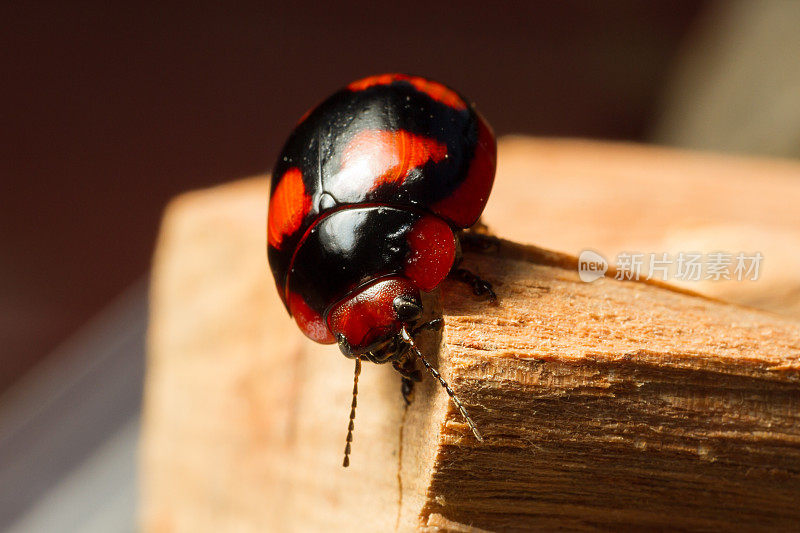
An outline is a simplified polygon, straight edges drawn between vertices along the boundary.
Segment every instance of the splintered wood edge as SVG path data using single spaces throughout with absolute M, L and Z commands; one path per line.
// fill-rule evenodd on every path
M 750 345 L 742 357 L 727 357 L 722 360 L 740 361 L 745 364 L 772 361 L 770 376 L 791 381 L 800 380 L 800 335 L 800 321 L 770 312 L 720 300 L 657 280 L 618 280 L 614 278 L 616 272 L 612 266 L 603 278 L 591 283 L 581 282 L 577 274 L 578 259 L 572 255 L 497 238 L 497 245 L 486 252 L 466 252 L 463 264 L 478 273 L 493 270 L 493 276 L 485 277 L 490 282 L 494 281 L 499 298 L 497 303 L 483 301 L 457 282 L 449 279 L 444 282 L 444 296 L 442 306 L 446 322 L 449 314 L 467 314 L 477 317 L 490 316 L 493 322 L 504 318 L 503 288 L 506 266 L 514 264 L 517 281 L 533 274 L 541 282 L 565 282 L 599 298 L 606 291 L 629 295 L 631 299 L 621 304 L 632 308 L 640 303 L 640 296 L 647 295 L 648 310 L 652 310 L 653 304 L 668 303 L 673 306 L 684 306 L 695 315 L 699 310 L 711 314 L 725 312 L 719 318 L 738 317 L 778 328 L 774 335 L 770 332 L 768 338 L 782 340 L 782 350 L 776 354 L 770 354 L 770 345 Z M 698 360 L 705 360 L 704 355 L 715 354 L 715 349 L 705 350 L 691 350 L 684 352 Z M 707 323 L 718 334 L 735 324 L 712 320 Z M 542 286 L 529 286 L 531 302 L 540 297 L 536 289 L 547 289 Z M 637 355 L 646 355 L 648 350 L 637 350 Z M 583 354 L 592 359 L 592 351 Z M 734 355 L 736 350 L 728 350 L 728 355 Z M 560 318 L 571 319 L 568 314 Z M 571 357 L 572 362 L 581 358 Z M 643 342 L 650 339 L 642 336 Z
M 498 304 L 487 303 L 462 284 L 448 279 L 438 291 L 445 324 L 437 357 L 440 367 L 487 439 L 478 444 L 453 404 L 448 402 L 439 431 L 438 445 L 425 504 L 419 516 L 422 530 L 478 531 L 472 527 L 488 524 L 503 528 L 478 510 L 494 504 L 483 500 L 479 482 L 471 480 L 500 457 L 511 458 L 509 450 L 518 448 L 523 458 L 540 438 L 551 438 L 528 426 L 538 423 L 537 400 L 565 402 L 577 391 L 606 398 L 605 415 L 614 418 L 614 396 L 620 393 L 620 401 L 642 416 L 637 424 L 644 425 L 650 397 L 637 397 L 637 387 L 647 384 L 659 389 L 680 391 L 674 401 L 699 421 L 684 428 L 687 434 L 664 432 L 664 443 L 609 430 L 609 438 L 624 446 L 660 446 L 662 450 L 699 457 L 705 464 L 715 462 L 715 446 L 692 445 L 695 439 L 717 439 L 711 416 L 731 416 L 752 419 L 752 437 L 731 438 L 720 445 L 720 450 L 741 450 L 741 461 L 749 461 L 748 450 L 768 439 L 790 447 L 800 444 L 795 400 L 800 379 L 800 321 L 708 298 L 664 284 L 606 278 L 587 284 L 578 279 L 576 257 L 500 239 L 497 249 L 488 253 L 466 252 L 463 265 L 496 285 Z M 764 391 L 765 410 L 739 413 L 719 399 L 738 391 Z M 509 426 L 495 426 L 498 409 L 518 412 L 520 426 L 509 434 Z M 557 515 L 563 509 L 523 500 L 529 512 Z M 786 507 L 776 502 L 776 517 L 786 520 Z M 634 512 L 619 515 L 622 524 L 637 519 Z M 698 517 L 686 516 L 687 527 L 704 523 Z M 665 474 L 664 465 L 653 467 L 654 480 Z M 800 458 L 785 454 L 783 464 L 796 464 Z M 579 433 L 582 423 L 562 414 Z M 756 469 L 766 470 L 761 457 L 752 460 Z M 563 442 L 580 442 L 585 436 L 577 434 Z M 705 390 L 709 396 L 692 396 L 692 390 Z M 655 516 L 642 512 L 642 525 Z M 770 444 L 764 456 L 775 453 Z
M 498 237 L 498 254 L 505 258 L 520 261 L 524 261 L 544 266 L 550 266 L 572 271 L 577 271 L 579 264 L 578 258 L 572 255 L 542 248 L 529 244 L 520 243 L 503 239 Z M 641 283 L 678 293 L 714 301 L 718 300 L 691 290 L 654 279 L 624 279 L 620 281 L 635 283 Z M 604 277 L 613 278 L 617 275 L 618 271 L 614 265 L 609 265 Z

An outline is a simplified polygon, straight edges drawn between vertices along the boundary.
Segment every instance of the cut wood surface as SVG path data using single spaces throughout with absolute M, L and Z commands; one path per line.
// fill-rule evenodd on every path
M 253 179 L 181 196 L 168 208 L 155 257 L 142 456 L 142 521 L 145 531 L 503 531 L 564 528 L 577 530 L 664 527 L 693 530 L 796 528 L 800 518 L 800 326 L 794 317 L 799 305 L 783 292 L 753 299 L 754 287 L 800 286 L 797 270 L 790 272 L 792 252 L 769 263 L 773 240 L 798 239 L 797 214 L 786 195 L 800 193 L 799 166 L 781 162 L 753 161 L 598 143 L 512 139 L 500 144 L 500 174 L 484 221 L 501 236 L 572 253 L 588 247 L 612 256 L 624 248 L 650 252 L 694 227 L 713 248 L 729 248 L 711 237 L 720 228 L 748 228 L 733 245 L 765 253 L 764 280 L 699 286 L 710 298 L 653 284 L 605 278 L 589 284 L 579 281 L 573 256 L 507 241 L 485 254 L 467 253 L 465 264 L 495 284 L 500 304 L 489 305 L 456 282 L 447 281 L 425 303 L 447 323 L 441 334 L 427 333 L 420 341 L 466 404 L 486 439 L 477 443 L 441 389 L 428 378 L 417 387 L 411 407 L 404 408 L 398 375 L 389 367 L 366 364 L 362 373 L 351 468 L 340 467 L 352 384 L 352 364 L 333 346 L 316 345 L 302 336 L 281 305 L 264 259 L 267 181 Z M 625 219 L 612 215 L 620 196 L 630 199 L 638 216 Z M 762 184 L 746 215 L 736 210 L 742 192 L 753 193 Z M 779 315 L 717 300 L 723 295 L 785 314 Z M 712 199 L 714 205 L 700 222 L 689 214 Z M 743 168 L 752 168 L 753 186 L 748 185 Z M 719 188 L 713 199 L 709 187 L 715 178 Z
M 766 309 L 800 318 L 800 163 L 784 160 L 737 157 L 628 144 L 570 140 L 551 140 L 510 137 L 500 141 L 497 180 L 483 219 L 503 238 L 577 255 L 584 249 L 596 249 L 612 263 L 619 252 L 661 253 L 700 252 L 761 252 L 764 257 L 759 281 L 682 281 L 672 278 L 674 284 L 725 300 Z

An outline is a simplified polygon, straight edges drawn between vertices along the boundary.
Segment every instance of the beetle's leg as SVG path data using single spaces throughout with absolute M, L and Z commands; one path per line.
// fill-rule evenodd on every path
M 413 330 L 412 335 L 416 337 L 420 333 L 425 330 L 440 331 L 443 327 L 444 323 L 443 319 L 440 317 L 431 320 L 422 324 L 418 326 Z
M 488 296 L 490 301 L 494 302 L 497 300 L 497 296 L 493 289 L 491 284 L 468 270 L 463 268 L 456 268 L 450 275 L 455 279 L 471 286 L 474 294 L 478 296 L 486 294 Z
M 406 405 L 410 405 L 415 382 L 419 382 L 422 378 L 421 373 L 416 367 L 415 360 L 411 357 L 409 357 L 408 353 L 405 349 L 401 358 L 392 362 L 393 366 L 401 375 L 401 391 Z M 443 326 L 443 318 L 435 318 L 416 327 L 413 331 L 414 335 L 426 330 L 440 331 Z
M 401 360 L 393 361 L 393 366 L 401 375 L 401 391 L 406 405 L 410 405 L 415 382 L 418 382 L 422 380 L 421 372 L 416 367 L 415 362 L 412 358 L 405 356 Z
M 414 381 L 409 378 L 405 377 L 401 377 L 401 393 L 403 397 L 404 401 L 407 406 L 410 405 L 413 393 L 414 387 Z

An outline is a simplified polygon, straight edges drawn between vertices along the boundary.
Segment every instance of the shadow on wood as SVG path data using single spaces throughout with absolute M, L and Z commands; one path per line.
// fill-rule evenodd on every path
M 466 254 L 466 265 L 495 284 L 501 304 L 488 305 L 459 283 L 445 282 L 431 301 L 447 322 L 440 338 L 428 333 L 421 342 L 470 410 L 486 439 L 479 444 L 442 390 L 428 378 L 417 388 L 412 406 L 404 408 L 398 375 L 389 367 L 364 364 L 351 468 L 340 468 L 352 382 L 352 364 L 333 347 L 317 345 L 303 338 L 279 301 L 264 257 L 266 180 L 254 179 L 182 196 L 168 209 L 155 261 L 142 461 L 143 521 L 146 531 L 183 531 L 432 530 L 615 529 L 626 526 L 696 529 L 766 528 L 797 525 L 800 513 L 800 322 L 662 286 L 604 278 L 591 284 L 579 281 L 572 257 L 505 241 L 490 254 Z

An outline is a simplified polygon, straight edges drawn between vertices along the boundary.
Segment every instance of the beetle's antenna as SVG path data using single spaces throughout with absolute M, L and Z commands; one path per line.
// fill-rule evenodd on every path
M 439 372 L 428 362 L 417 345 L 414 339 L 409 333 L 405 326 L 401 329 L 401 337 L 403 341 L 407 343 L 412 350 L 435 379 L 437 379 L 455 404 L 470 427 L 476 439 L 482 442 L 483 438 L 467 411 L 447 382 L 443 379 Z
M 361 359 L 357 355 L 355 358 L 355 365 L 353 389 L 352 396 L 353 394 L 349 418 L 349 422 L 346 440 L 346 445 L 344 451 L 343 467 L 348 467 L 350 463 L 349 456 L 351 452 L 351 443 L 353 439 L 354 423 L 357 405 L 358 381 L 361 370 Z

